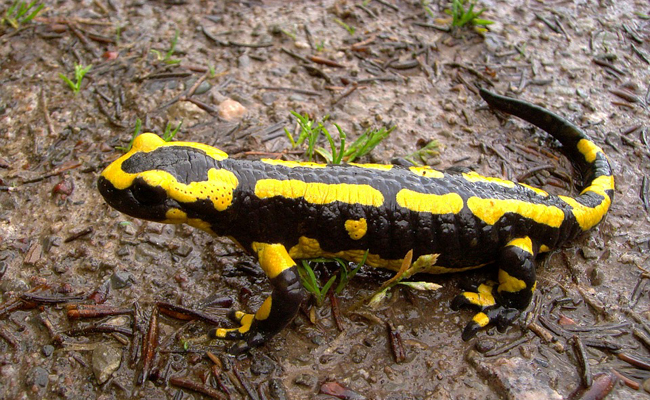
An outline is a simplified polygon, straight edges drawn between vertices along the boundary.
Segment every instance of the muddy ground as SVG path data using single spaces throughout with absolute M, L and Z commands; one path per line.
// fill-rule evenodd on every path
M 648 83 L 650 79 L 650 7 L 647 1 L 481 1 L 485 18 L 496 21 L 483 36 L 468 28 L 446 30 L 446 1 L 431 1 L 429 14 L 419 1 L 162 1 L 85 0 L 48 2 L 38 18 L 15 29 L 5 23 L 0 29 L 0 367 L 0 398 L 200 399 L 199 388 L 217 398 L 229 398 L 320 399 L 562 399 L 592 380 L 598 385 L 617 380 L 609 399 L 647 398 L 650 324 L 647 279 L 650 227 L 648 223 Z M 524 181 L 555 193 L 578 193 L 574 171 L 553 141 L 521 121 L 501 118 L 488 109 L 475 92 L 477 84 L 543 105 L 583 127 L 608 154 L 616 174 L 616 198 L 608 217 L 598 228 L 540 260 L 538 294 L 528 313 L 504 333 L 489 329 L 470 342 L 460 340 L 461 329 L 471 317 L 471 311 L 450 312 L 449 302 L 465 281 L 489 278 L 494 270 L 427 278 L 444 286 L 437 292 L 415 292 L 398 288 L 380 310 L 350 308 L 392 275 L 365 267 L 337 298 L 342 330 L 334 323 L 331 300 L 301 314 L 294 323 L 269 343 L 236 360 L 224 354 L 226 343 L 194 341 L 212 326 L 202 321 L 184 321 L 157 311 L 160 301 L 210 313 L 225 325 L 227 306 L 254 310 L 270 290 L 254 261 L 229 242 L 184 226 L 166 226 L 134 220 L 109 209 L 95 188 L 97 175 L 131 139 L 138 117 L 145 131 L 162 132 L 168 123 L 184 122 L 177 139 L 213 144 L 235 157 L 301 159 L 303 151 L 293 150 L 282 129 L 295 130 L 290 110 L 320 118 L 328 115 L 354 138 L 368 127 L 398 127 L 365 161 L 386 163 L 414 152 L 425 142 L 438 140 L 441 154 L 427 160 L 438 168 L 471 167 L 480 173 Z M 76 96 L 58 75 L 73 76 L 74 64 L 93 65 Z M 97 302 L 109 311 L 107 316 L 74 319 L 70 311 Z M 158 347 L 141 348 L 152 326 L 158 328 Z M 229 99 L 245 107 L 244 115 L 226 113 Z M 402 359 L 391 347 L 391 337 L 396 337 L 404 352 Z M 342 386 L 351 390 L 336 397 L 326 394 Z M 318 267 L 324 278 L 337 270 Z M 177 32 L 174 54 L 167 53 Z

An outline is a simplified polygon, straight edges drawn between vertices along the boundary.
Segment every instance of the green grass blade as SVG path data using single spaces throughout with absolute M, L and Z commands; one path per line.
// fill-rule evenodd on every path
M 37 6 L 37 7 L 32 13 L 25 18 L 24 18 L 22 22 L 25 23 L 32 21 L 44 7 L 44 4 L 41 4 Z
M 66 83 L 67 83 L 71 90 L 76 93 L 76 86 L 74 82 L 73 82 L 66 76 L 61 73 L 59 73 L 59 77 Z

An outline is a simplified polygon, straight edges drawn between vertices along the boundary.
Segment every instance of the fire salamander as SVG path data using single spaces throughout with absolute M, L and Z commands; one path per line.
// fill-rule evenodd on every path
M 229 237 L 257 258 L 272 287 L 272 293 L 254 314 L 234 312 L 239 328 L 218 328 L 211 333 L 214 337 L 238 340 L 230 351 L 238 354 L 267 341 L 294 319 L 305 296 L 299 278 L 295 260 L 319 257 L 339 257 L 359 263 L 368 251 L 366 265 L 397 270 L 410 249 L 416 262 L 438 259 L 423 272 L 440 273 L 463 271 L 494 263 L 498 264 L 498 284 L 481 284 L 475 292 L 464 292 L 455 298 L 451 308 L 470 306 L 479 309 L 461 335 L 465 341 L 486 325 L 508 326 L 529 304 L 536 286 L 535 257 L 596 226 L 604 217 L 613 200 L 614 178 L 606 154 L 582 130 L 557 115 L 532 104 L 481 90 L 480 94 L 493 108 L 519 117 L 543 129 L 559 140 L 571 159 L 585 174 L 586 187 L 577 197 L 557 196 L 527 185 L 498 178 L 485 177 L 473 172 L 440 171 L 425 167 L 405 167 L 375 164 L 326 165 L 315 163 L 264 159 L 256 161 L 230 159 L 224 152 L 203 144 L 188 142 L 165 142 L 155 134 L 145 133 L 136 138 L 130 151 L 108 166 L 98 179 L 99 191 L 111 206 L 130 216 L 165 223 L 186 223 L 215 235 Z

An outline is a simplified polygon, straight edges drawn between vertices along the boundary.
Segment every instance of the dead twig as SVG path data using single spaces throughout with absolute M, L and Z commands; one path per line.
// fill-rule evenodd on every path
M 181 377 L 169 377 L 169 383 L 176 386 L 196 392 L 207 396 L 211 398 L 218 399 L 226 400 L 229 398 L 220 392 L 215 389 L 203 384 L 189 380 L 189 379 Z
M 593 379 L 589 363 L 587 354 L 581 340 L 579 336 L 574 335 L 571 340 L 581 372 L 581 378 L 583 386 L 588 387 L 592 386 Z
M 56 134 L 52 120 L 48 110 L 46 97 L 45 96 L 44 89 L 42 89 L 40 93 L 41 105 L 44 115 L 46 123 L 48 128 L 48 132 L 50 136 L 54 136 Z
M 38 182 L 53 176 L 59 175 L 69 170 L 77 168 L 83 164 L 79 162 L 68 162 L 57 169 L 49 173 L 40 176 L 35 178 L 23 180 L 21 184 L 26 184 Z
M 143 364 L 141 373 L 137 380 L 138 385 L 142 386 L 147 380 L 151 371 L 158 344 L 159 329 L 158 322 L 158 307 L 153 307 L 151 313 L 147 335 L 143 339 L 142 352 L 143 360 Z

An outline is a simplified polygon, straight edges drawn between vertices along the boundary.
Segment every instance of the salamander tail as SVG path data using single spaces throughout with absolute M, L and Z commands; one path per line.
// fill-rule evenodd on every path
M 561 117 L 543 108 L 524 101 L 498 95 L 480 88 L 480 95 L 490 106 L 500 111 L 514 115 L 542 129 L 561 142 L 569 157 L 580 169 L 585 179 L 586 186 L 575 199 L 567 196 L 559 196 L 573 207 L 573 212 L 582 230 L 588 230 L 600 222 L 608 210 L 612 202 L 614 193 L 614 179 L 609 161 L 602 149 L 594 143 L 588 135 L 578 127 Z

